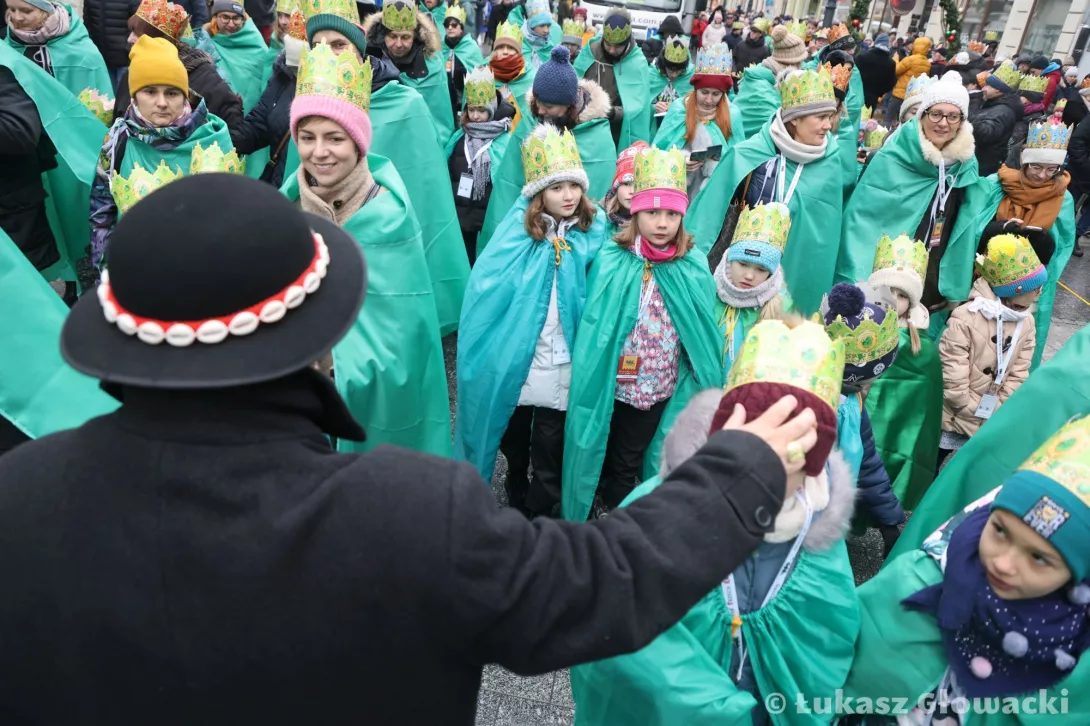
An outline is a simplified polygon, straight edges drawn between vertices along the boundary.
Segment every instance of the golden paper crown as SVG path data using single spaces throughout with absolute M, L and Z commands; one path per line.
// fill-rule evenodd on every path
M 749 332 L 727 376 L 725 392 L 750 383 L 772 383 L 785 384 L 812 393 L 836 411 L 839 405 L 845 359 L 843 343 L 831 340 L 821 325 L 806 320 L 791 330 L 782 321 L 770 320 L 757 323 Z
M 782 109 L 786 110 L 797 107 L 826 102 L 836 104 L 834 88 L 831 74 L 826 67 L 821 66 L 816 70 L 807 70 L 791 72 L 781 81 L 780 88 Z
M 484 107 L 496 101 L 496 90 L 494 80 L 494 75 L 489 66 L 485 65 L 476 68 L 466 76 L 464 84 L 465 107 Z
M 444 21 L 451 18 L 456 19 L 464 28 L 467 18 L 467 12 L 459 3 L 448 7 L 445 14 Z
M 619 27 L 613 27 L 608 24 L 603 24 L 601 33 L 604 40 L 613 45 L 621 45 L 626 43 L 631 36 L 632 32 L 631 23 L 629 22 Z
M 687 42 L 677 37 L 672 37 L 664 48 L 664 58 L 667 62 L 675 64 L 688 63 L 690 58 L 690 50 Z
M 514 45 L 521 49 L 523 38 L 521 26 L 504 21 L 499 24 L 496 33 L 496 40 L 494 43 L 494 47 L 499 44 L 501 39 L 505 39 L 513 41 Z
M 115 99 L 110 95 L 101 93 L 96 89 L 87 88 L 80 92 L 77 99 L 102 122 L 106 126 L 111 126 L 113 121 L 113 112 L 115 104 Z
M 1045 93 L 1047 90 L 1049 79 L 1043 76 L 1024 75 L 1019 81 L 1018 90 L 1023 91 L 1041 93 Z
M 216 173 L 245 174 L 245 163 L 234 149 L 225 154 L 220 147 L 218 142 L 214 142 L 207 148 L 203 148 L 198 141 L 192 151 L 189 174 L 194 175 L 204 173 Z
M 752 22 L 751 27 L 767 35 L 772 26 L 771 21 L 767 18 L 757 18 Z
M 1000 31 L 996 30 L 987 30 L 984 35 L 984 42 L 998 42 L 1000 39 Z
M 384 3 L 382 10 L 382 25 L 389 31 L 395 32 L 414 31 L 417 26 L 417 12 L 414 5 L 406 3 L 401 0 Z
M 531 185 L 547 177 L 583 168 L 574 135 L 567 129 L 559 131 L 550 124 L 540 124 L 522 145 L 522 157 L 526 185 Z
M 154 173 L 148 172 L 139 163 L 135 163 L 128 179 L 117 172 L 111 177 L 110 189 L 119 213 L 124 214 L 140 201 L 156 190 L 184 176 L 180 170 L 176 171 L 167 165 L 165 160 L 161 160 Z
M 983 54 L 986 49 L 984 43 L 979 41 L 973 40 L 968 43 L 968 50 L 979 54 Z
M 291 37 L 301 41 L 306 41 L 306 21 L 301 11 L 296 7 L 291 11 L 287 34 Z
M 1061 151 L 1067 150 L 1074 127 L 1065 125 L 1060 121 L 1055 121 L 1050 117 L 1039 122 L 1031 122 L 1025 146 L 1026 149 L 1043 149 Z M 1056 102 L 1059 108 L 1060 102 Z
M 299 0 L 301 9 L 305 19 L 309 19 L 318 15 L 331 15 L 344 19 L 355 25 L 360 25 L 359 12 L 355 0 Z
M 835 89 L 847 93 L 852 73 L 852 65 L 844 64 L 833 66 L 829 63 L 824 63 L 823 68 L 829 72 Z
M 864 138 L 863 145 L 865 149 L 870 150 L 878 149 L 883 145 L 885 140 L 889 133 L 889 129 L 881 125 L 877 125 L 873 128 L 869 128 L 864 131 Z
M 1042 268 L 1042 264 L 1028 239 L 1020 235 L 1004 234 L 996 236 L 989 240 L 986 255 L 977 255 L 977 263 L 986 281 L 994 288 L 1010 285 L 1031 275 Z
M 135 15 L 148 23 L 174 40 L 179 40 L 188 25 L 189 15 L 184 8 L 166 0 L 142 0 Z
M 790 211 L 786 205 L 776 202 L 766 204 L 760 203 L 751 208 L 746 205 L 741 212 L 733 234 L 731 244 L 739 242 L 761 242 L 769 244 L 777 249 L 782 253 L 785 249 L 791 226 Z
M 633 173 L 633 193 L 657 189 L 670 189 L 683 192 L 687 192 L 686 165 L 684 154 L 675 147 L 667 151 L 652 147 L 638 149 L 635 157 Z
M 293 10 L 299 7 L 299 0 L 277 0 L 276 5 L 276 12 L 288 15 L 291 15 Z
M 860 315 L 862 319 L 854 330 L 842 316 L 838 315 L 824 327 L 832 340 L 842 341 L 844 345 L 844 359 L 847 364 L 858 366 L 877 360 L 888 354 L 899 346 L 899 328 L 895 309 L 886 309 L 881 323 L 875 322 L 873 310 L 865 305 Z
M 873 271 L 892 269 L 900 271 L 911 271 L 918 275 L 922 282 L 925 277 L 928 259 L 928 254 L 926 246 L 923 242 L 913 240 L 904 233 L 895 238 L 890 238 L 889 234 L 884 234 L 879 240 L 875 256 Z
M 849 36 L 850 33 L 847 27 L 844 23 L 840 23 L 833 26 L 828 29 L 827 39 L 831 43 L 843 37 Z
M 586 30 L 586 26 L 582 21 L 569 19 L 562 22 L 562 36 L 582 38 Z
M 1067 423 L 1051 437 L 1024 463 L 1020 466 L 1018 470 L 1033 471 L 1047 477 L 1071 492 L 1085 505 L 1090 507 L 1090 417 L 1084 417 Z
M 790 21 L 784 24 L 789 34 L 805 41 L 808 36 L 808 27 L 806 23 L 801 21 Z
M 867 122 L 871 120 L 873 113 L 873 109 L 868 106 L 864 106 L 861 111 L 860 122 L 862 124 Z
M 995 76 L 999 80 L 1012 89 L 1018 89 L 1023 76 L 1017 70 L 1014 64 L 1010 61 L 1004 61 L 1001 65 L 990 74 Z
M 336 56 L 327 43 L 318 43 L 311 49 L 304 49 L 298 71 L 296 96 L 317 95 L 343 100 L 359 108 L 365 112 L 369 111 L 372 81 L 372 72 L 369 55 L 361 65 L 354 53 L 342 53 Z

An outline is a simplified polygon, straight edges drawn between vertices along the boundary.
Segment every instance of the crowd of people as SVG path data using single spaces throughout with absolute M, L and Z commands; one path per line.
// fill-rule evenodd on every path
M 308 0 L 261 2 L 141 0 L 126 18 L 48 0 L 6 0 L 0 67 L 0 575 L 0 715 L 9 723 L 218 722 L 343 722 L 369 712 L 374 723 L 471 723 L 484 663 L 532 674 L 570 666 L 577 724 L 893 724 L 919 726 L 1085 724 L 1090 712 L 1090 466 L 1089 327 L 1043 363 L 1059 279 L 1090 223 L 1077 209 L 1090 188 L 1090 77 L 1048 56 L 999 57 L 994 40 L 958 46 L 716 8 L 685 29 L 676 17 L 645 29 L 621 6 L 590 25 L 585 8 L 539 0 L 489 2 Z M 872 526 L 882 534 L 884 569 L 857 588 L 845 538 Z

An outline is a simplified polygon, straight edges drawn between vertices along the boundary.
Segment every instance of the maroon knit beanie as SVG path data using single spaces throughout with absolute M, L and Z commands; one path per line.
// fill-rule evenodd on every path
M 786 384 L 784 383 L 747 383 L 731 390 L 723 396 L 711 424 L 709 435 L 721 429 L 733 412 L 735 404 L 741 404 L 746 411 L 748 422 L 760 416 L 784 396 L 791 395 L 796 397 L 799 404 L 792 415 L 800 415 L 805 408 L 811 408 L 816 415 L 818 439 L 814 447 L 807 453 L 804 471 L 808 476 L 818 476 L 823 469 L 837 438 L 837 413 L 828 404 L 813 393 Z

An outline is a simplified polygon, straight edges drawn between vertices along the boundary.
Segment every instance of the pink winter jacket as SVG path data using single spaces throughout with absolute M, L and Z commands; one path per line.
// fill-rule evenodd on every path
M 939 342 L 939 352 L 943 368 L 944 396 L 942 430 L 971 436 L 976 433 L 984 421 L 974 415 L 982 398 L 994 380 L 998 364 L 995 340 L 996 323 L 977 312 L 971 312 L 967 303 L 955 309 L 950 316 L 948 325 Z M 1026 315 L 1009 367 L 998 394 L 1000 405 L 1022 384 L 1028 375 L 1035 346 L 1035 325 L 1032 315 Z M 998 299 L 986 281 L 981 277 L 974 282 L 969 301 L 982 297 L 994 300 Z M 1008 338 L 1014 333 L 1015 322 L 1004 322 L 1004 338 Z

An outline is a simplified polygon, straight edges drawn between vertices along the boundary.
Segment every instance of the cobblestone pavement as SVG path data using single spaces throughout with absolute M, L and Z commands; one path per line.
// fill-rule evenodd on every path
M 497 666 L 489 666 L 485 668 L 478 701 L 477 726 L 570 726 L 574 720 L 574 705 L 568 673 L 564 671 L 526 678 L 519 677 Z M 1077 330 L 1090 321 L 1090 307 L 1065 289 L 1058 288 L 1045 356 L 1047 361 Z M 876 574 L 881 564 L 882 540 L 877 530 L 871 528 L 863 536 L 848 538 L 848 548 L 857 582 L 862 583 Z M 1081 297 L 1090 300 L 1090 255 L 1083 258 L 1072 258 L 1060 280 Z M 456 383 L 454 378 L 455 338 L 451 336 L 443 341 L 454 415 L 453 399 Z M 500 457 L 493 479 L 493 489 L 499 502 L 504 503 L 503 479 L 506 473 L 506 462 Z

